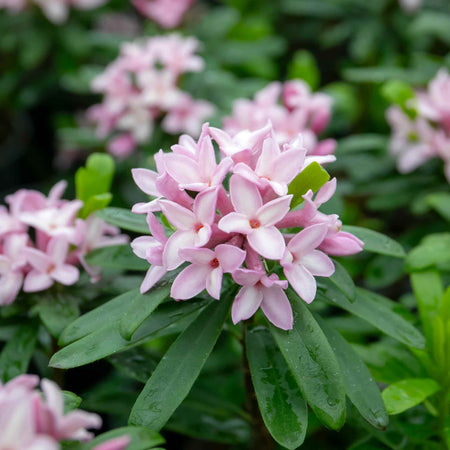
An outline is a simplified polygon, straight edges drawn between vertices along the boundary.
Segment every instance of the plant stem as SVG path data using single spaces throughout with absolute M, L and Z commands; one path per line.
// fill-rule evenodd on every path
M 251 418 L 252 434 L 252 440 L 250 448 L 254 450 L 275 450 L 275 443 L 265 425 L 259 409 L 250 371 L 247 355 L 245 342 L 246 334 L 246 325 L 244 322 L 243 327 L 243 333 L 242 340 L 243 356 L 244 378 L 246 394 L 246 408 Z

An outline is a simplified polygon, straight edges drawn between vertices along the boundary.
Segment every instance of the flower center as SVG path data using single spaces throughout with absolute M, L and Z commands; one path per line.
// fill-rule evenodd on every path
M 255 219 L 252 219 L 249 221 L 251 228 L 256 229 L 260 227 L 260 224 L 259 220 Z
M 218 260 L 217 258 L 213 258 L 215 259 L 211 260 L 210 265 L 212 268 L 216 268 L 220 265 Z
M 196 224 L 195 227 L 195 231 L 198 233 L 204 226 L 205 225 L 198 223 L 200 224 Z

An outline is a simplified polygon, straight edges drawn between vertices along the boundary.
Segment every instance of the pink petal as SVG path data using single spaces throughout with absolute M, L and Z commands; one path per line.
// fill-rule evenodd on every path
M 230 180 L 230 186 L 231 200 L 234 207 L 237 212 L 250 216 L 254 215 L 258 209 L 262 206 L 262 199 L 257 186 L 239 175 L 233 175 Z
M 204 248 L 186 248 L 180 250 L 180 256 L 186 261 L 188 261 L 194 264 L 203 265 L 207 265 L 215 258 L 215 254 L 212 250 Z
M 190 185 L 199 183 L 204 181 L 201 176 L 199 172 L 199 166 L 197 162 L 191 158 L 184 155 L 178 154 L 167 154 L 164 159 L 166 169 L 170 176 L 174 179 L 181 185 Z
M 242 286 L 254 286 L 261 278 L 265 273 L 261 271 L 245 269 L 237 269 L 232 273 L 232 277 L 234 281 L 238 284 Z
M 337 256 L 342 256 L 353 255 L 363 250 L 364 243 L 351 233 L 340 231 L 336 235 L 329 237 L 327 236 L 320 245 L 319 248 L 325 252 L 330 255 Z
M 173 282 L 171 290 L 171 297 L 177 300 L 186 300 L 194 297 L 206 288 L 206 280 L 211 270 L 210 266 L 200 265 L 190 265 L 182 271 Z
M 194 213 L 200 223 L 205 224 L 212 224 L 214 221 L 216 211 L 216 207 L 218 192 L 219 191 L 215 188 L 205 190 L 198 194 L 194 202 Z
M 184 259 L 179 255 L 179 250 L 183 248 L 195 246 L 196 233 L 193 231 L 177 231 L 169 238 L 165 246 L 163 253 L 163 264 L 169 271 L 173 270 L 183 263 Z
M 231 314 L 232 320 L 234 324 L 247 319 L 253 316 L 256 312 L 260 306 L 263 299 L 263 295 L 261 289 L 249 286 L 245 286 L 241 288 L 233 302 Z
M 158 173 L 151 170 L 140 168 L 132 169 L 132 175 L 134 180 L 136 184 L 142 191 L 148 195 L 156 197 L 161 196 L 156 186 L 156 180 L 158 176 Z
M 204 224 L 206 225 L 201 226 L 196 233 L 194 244 L 196 247 L 200 247 L 208 243 L 212 233 L 212 230 L 210 225 Z
M 35 268 L 40 271 L 47 271 L 50 267 L 51 261 L 47 254 L 31 247 L 24 248 L 24 254 L 28 262 Z
M 306 228 L 296 235 L 288 244 L 288 249 L 295 255 L 299 254 L 299 255 L 308 253 L 312 250 L 319 246 L 327 234 L 328 228 L 326 224 L 316 224 L 318 225 L 313 225 Z
M 43 379 L 41 383 L 41 387 L 45 397 L 45 402 L 54 413 L 59 416 L 63 415 L 64 409 L 64 400 L 60 389 L 57 384 L 52 381 L 47 379 Z
M 286 295 L 282 288 L 278 286 L 263 289 L 263 300 L 261 304 L 261 308 L 264 313 L 271 323 L 275 325 L 275 326 L 284 330 L 290 330 L 293 326 L 293 317 L 292 308 Z
M 52 259 L 54 263 L 58 265 L 64 263 L 66 259 L 69 248 L 69 244 L 66 239 L 62 238 L 52 238 L 49 242 L 47 248 L 47 253 Z
M 199 146 L 198 163 L 199 161 L 200 171 L 204 179 L 202 180 L 211 179 L 217 164 L 216 163 L 215 153 L 210 136 L 204 134 L 200 139 Z
M 11 273 L 1 274 L 0 277 L 0 306 L 4 305 L 8 305 L 12 303 L 16 298 L 22 286 L 23 280 L 23 274 L 21 273 L 9 272 Z
M 330 258 L 326 254 L 318 250 L 314 250 L 309 253 L 300 257 L 300 262 L 312 275 L 316 276 L 329 277 L 334 273 L 335 269 L 334 265 Z
M 58 431 L 59 439 L 68 439 L 75 438 L 77 434 L 87 428 L 93 428 L 97 429 L 101 427 L 102 423 L 102 419 L 97 414 L 89 413 L 85 411 L 80 410 L 76 410 L 71 412 L 65 416 L 61 418 L 60 426 Z
M 281 175 L 281 173 L 274 172 L 274 162 L 277 157 L 281 153 L 278 145 L 274 138 L 268 138 L 263 142 L 262 151 L 257 163 L 255 171 L 259 174 L 263 175 L 267 175 L 272 174 Z
M 166 237 L 163 225 L 157 219 L 154 214 L 150 213 L 149 213 L 147 217 L 147 222 L 152 235 L 160 242 L 164 242 L 167 241 L 167 237 Z
M 133 251 L 138 257 L 143 259 L 147 259 L 147 253 L 149 249 L 156 247 L 160 247 L 161 243 L 154 238 L 150 236 L 142 236 L 133 240 L 130 245 L 131 245 Z
M 284 268 L 284 273 L 287 279 L 291 285 L 297 293 L 305 302 L 310 303 L 314 300 L 316 293 L 316 282 L 313 276 L 305 267 L 300 264 L 292 264 L 292 266 L 288 268 Z
M 27 274 L 25 278 L 23 288 L 24 292 L 35 292 L 45 290 L 52 286 L 54 282 L 52 278 L 46 273 L 42 273 L 35 270 L 33 270 Z
M 285 242 L 283 236 L 277 228 L 273 227 L 262 227 L 252 231 L 252 233 L 247 235 L 248 241 L 252 248 L 262 256 L 269 259 L 278 260 L 282 258 L 285 250 Z
M 190 230 L 194 228 L 197 222 L 197 218 L 195 216 L 193 212 L 174 202 L 167 200 L 160 200 L 159 203 L 162 211 L 169 221 L 173 226 L 180 230 Z
M 215 253 L 219 261 L 220 266 L 225 273 L 230 273 L 236 270 L 240 266 L 241 266 L 246 256 L 246 252 L 239 248 L 232 245 L 220 244 L 215 249 Z
M 218 300 L 220 299 L 221 288 L 222 286 L 223 271 L 221 267 L 218 267 L 210 271 L 206 279 L 206 289 L 209 294 L 214 298 Z
M 152 265 L 147 272 L 145 277 L 141 285 L 140 289 L 140 293 L 143 294 L 150 290 L 167 272 L 166 268 L 162 266 Z
M 248 217 L 246 215 L 239 213 L 233 212 L 228 214 L 219 221 L 218 225 L 220 230 L 229 233 L 235 232 L 245 234 L 251 233 L 253 230 L 250 225 Z
M 67 183 L 65 180 L 61 180 L 52 187 L 49 193 L 48 197 L 48 201 L 50 205 L 56 205 L 59 200 L 61 199 L 63 194 L 67 187 Z
M 337 181 L 335 177 L 333 179 L 324 184 L 317 193 L 314 200 L 314 203 L 318 206 L 322 205 L 322 204 L 327 202 L 334 194 L 336 190 Z
M 58 266 L 50 272 L 50 276 L 55 280 L 60 283 L 64 285 L 73 285 L 78 281 L 79 277 L 79 271 L 77 267 L 67 264 L 63 264 L 65 265 Z
M 275 179 L 281 179 L 287 184 L 291 182 L 300 171 L 302 167 L 305 158 L 306 150 L 298 148 L 292 148 L 294 149 L 287 150 L 281 153 L 281 155 L 277 158 L 273 167 L 272 168 L 272 172 L 277 178 Z
M 125 450 L 128 445 L 130 444 L 131 440 L 129 436 L 120 436 L 122 437 L 115 438 L 107 441 L 99 445 L 94 447 L 93 450 Z
M 278 222 L 289 212 L 289 208 L 292 197 L 292 195 L 288 195 L 276 199 L 271 201 L 267 203 L 258 210 L 256 217 L 259 219 L 261 226 L 269 227 L 276 224 Z

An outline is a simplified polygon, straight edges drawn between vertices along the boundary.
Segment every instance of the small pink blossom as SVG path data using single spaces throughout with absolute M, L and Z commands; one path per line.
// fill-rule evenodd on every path
M 182 18 L 195 0 L 133 0 L 133 4 L 142 14 L 158 23 L 162 28 L 174 28 L 178 26 L 182 20 Z
M 183 270 L 177 277 L 172 285 L 171 296 L 178 300 L 185 300 L 195 296 L 205 289 L 214 299 L 219 299 L 221 290 L 223 274 L 234 272 L 243 263 L 245 256 L 245 252 L 237 247 L 225 244 L 221 244 L 216 247 L 214 251 L 205 248 L 181 249 L 181 257 L 192 264 Z

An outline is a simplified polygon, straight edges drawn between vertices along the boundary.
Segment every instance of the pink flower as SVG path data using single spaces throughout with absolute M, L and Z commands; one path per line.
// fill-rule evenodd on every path
M 133 0 L 134 6 L 144 15 L 156 21 L 162 28 L 173 28 L 179 25 L 184 15 L 191 5 L 196 0 Z
M 131 440 L 129 436 L 120 436 L 122 437 L 115 438 L 107 441 L 99 445 L 94 447 L 93 450 L 125 450 L 129 444 L 130 444 Z
M 192 263 L 177 276 L 172 286 L 171 292 L 171 296 L 178 300 L 185 300 L 194 297 L 206 288 L 207 292 L 215 299 L 219 299 L 220 297 L 223 273 L 232 273 L 243 263 L 245 256 L 245 252 L 237 247 L 225 244 L 217 245 L 214 251 L 204 248 L 182 249 L 180 252 L 183 259 Z
M 146 259 L 151 265 L 140 288 L 140 292 L 144 293 L 151 289 L 167 272 L 167 270 L 163 264 L 163 252 L 168 239 L 165 234 L 163 226 L 158 221 L 154 215 L 150 213 L 147 217 L 147 220 L 152 236 L 144 236 L 134 239 L 131 244 L 133 251 L 139 258 Z
M 323 224 L 318 224 L 304 229 L 289 241 L 284 256 L 280 262 L 283 267 L 285 276 L 291 285 L 301 298 L 310 304 L 314 299 L 316 294 L 316 282 L 314 276 L 330 277 L 334 272 L 334 264 L 326 254 L 315 249 L 321 244 L 327 233 L 327 227 Z
M 81 410 L 73 410 L 64 416 L 64 402 L 61 390 L 54 382 L 44 379 L 41 383 L 42 390 L 44 394 L 45 400 L 39 395 L 34 396 L 34 410 L 37 411 L 35 420 L 37 432 L 51 437 L 58 441 L 67 440 L 87 441 L 93 437 L 92 433 L 88 432 L 86 428 L 100 428 L 102 423 L 101 418 L 96 414 L 88 413 Z
M 47 289 L 54 284 L 55 281 L 65 285 L 71 285 L 77 283 L 79 276 L 79 270 L 75 267 L 65 263 L 68 255 L 69 247 L 69 242 L 64 238 L 60 237 L 50 239 L 45 252 L 29 247 L 24 250 L 24 254 L 28 261 L 32 265 L 32 270 L 26 275 L 24 283 L 24 292 L 35 292 Z
M 232 319 L 234 324 L 252 317 L 260 307 L 269 320 L 276 326 L 282 329 L 287 330 L 292 329 L 293 323 L 293 317 L 291 305 L 284 291 L 288 287 L 288 282 L 284 280 L 279 280 L 278 276 L 274 274 L 267 276 L 265 271 L 242 269 L 237 269 L 232 275 L 235 282 L 243 286 L 240 290 L 233 303 L 232 310 Z
M 28 236 L 25 234 L 11 234 L 5 238 L 3 246 L 3 251 L 0 255 L 0 306 L 10 304 L 14 301 L 22 286 L 27 261 L 24 255 L 24 251 L 28 243 Z
M 172 225 L 177 228 L 177 231 L 171 235 L 166 244 L 163 253 L 163 264 L 168 270 L 172 270 L 178 267 L 184 260 L 179 254 L 180 248 L 193 247 L 200 247 L 204 245 L 209 241 L 212 231 L 211 227 L 214 222 L 217 197 L 217 189 L 211 188 L 198 194 L 194 202 L 193 211 L 183 207 L 174 202 L 163 200 L 159 201 L 162 211 Z
M 248 241 L 252 248 L 265 258 L 272 259 L 280 259 L 283 255 L 285 248 L 285 242 L 281 233 L 274 225 L 287 214 L 292 196 L 288 195 L 271 201 L 263 205 L 261 195 L 256 185 L 238 175 L 232 175 L 230 182 L 231 201 L 236 212 L 232 212 L 220 220 L 219 227 L 222 231 L 229 233 L 240 233 L 246 235 Z

